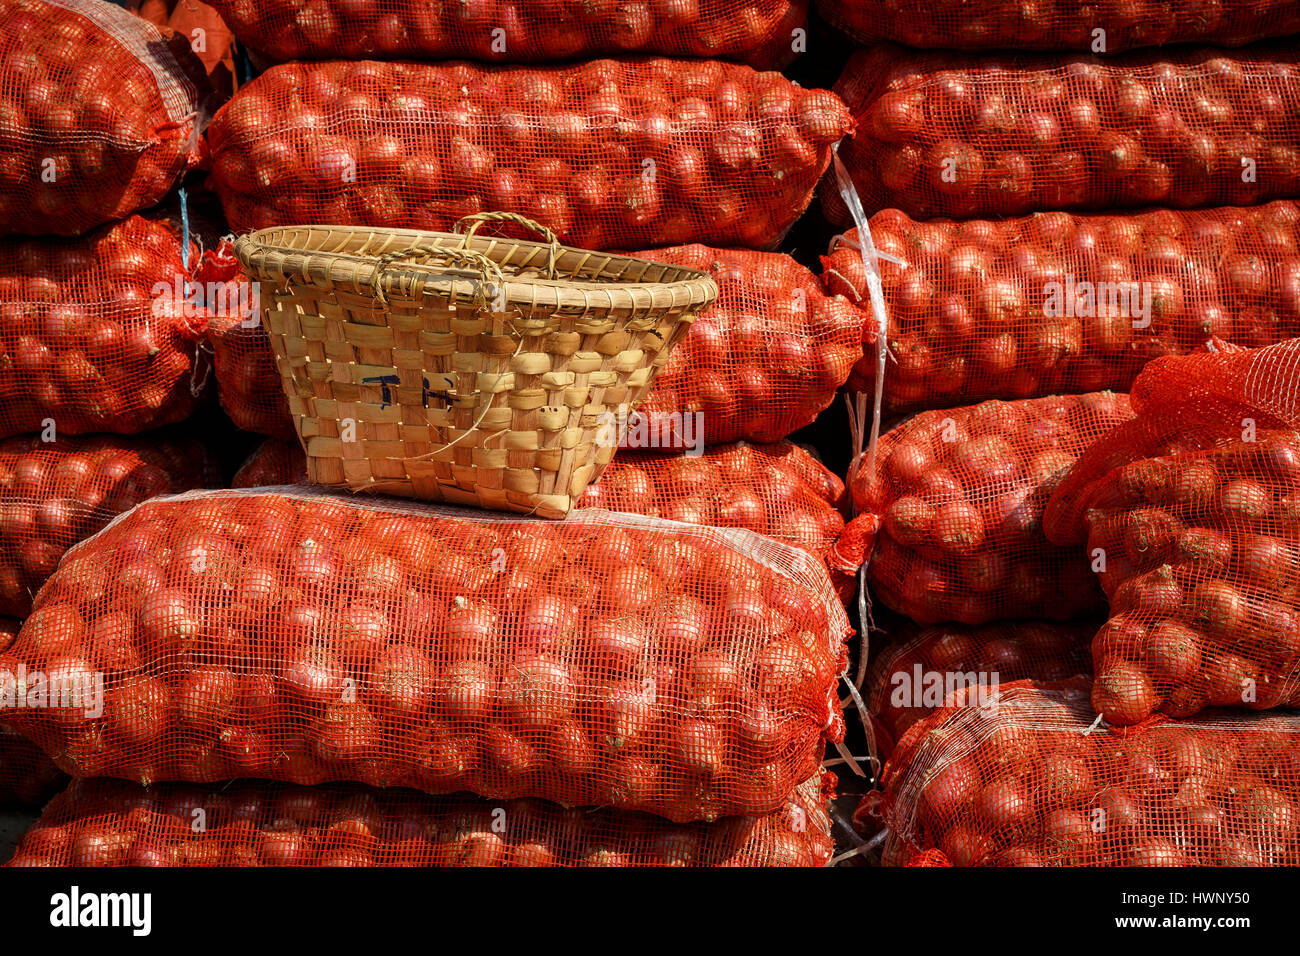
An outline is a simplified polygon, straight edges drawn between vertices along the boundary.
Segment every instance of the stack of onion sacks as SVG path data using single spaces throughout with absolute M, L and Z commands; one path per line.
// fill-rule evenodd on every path
M 1094 640 L 1094 706 L 1110 723 L 1133 724 L 1156 712 L 1185 718 L 1209 706 L 1267 708 L 1300 704 L 1300 420 L 1295 379 L 1300 339 L 1269 347 L 1161 359 L 1148 366 L 1133 385 L 1132 404 L 1137 417 L 1088 449 L 1053 493 L 1043 522 L 1049 540 L 1062 544 L 1086 544 L 1111 605 L 1111 618 Z

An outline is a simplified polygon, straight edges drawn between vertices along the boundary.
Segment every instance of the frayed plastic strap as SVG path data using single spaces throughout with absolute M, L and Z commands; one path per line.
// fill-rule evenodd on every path
M 182 229 L 182 243 L 181 252 L 183 264 L 188 276 L 190 255 L 190 232 L 186 189 L 180 188 L 178 192 L 178 196 Z
M 876 449 L 880 431 L 883 401 L 883 389 L 887 354 L 888 316 L 884 298 L 879 262 L 881 258 L 899 265 L 906 265 L 901 260 L 878 251 L 875 246 L 864 210 L 851 178 L 839 157 L 837 144 L 832 153 L 832 160 L 839 192 L 854 223 L 859 239 L 858 250 L 864 267 L 872 313 L 876 326 L 875 358 L 876 362 L 875 390 L 870 438 L 867 448 L 868 475 L 874 475 Z
M 842 740 L 838 740 L 833 743 L 837 750 L 856 776 L 866 779 L 866 775 L 859 765 L 860 759 L 853 754 Z M 875 758 L 869 758 L 874 762 Z
M 1088 728 L 1080 733 L 1085 737 L 1089 735 L 1101 725 L 1103 721 L 1103 716 L 1099 713 L 1096 718 Z

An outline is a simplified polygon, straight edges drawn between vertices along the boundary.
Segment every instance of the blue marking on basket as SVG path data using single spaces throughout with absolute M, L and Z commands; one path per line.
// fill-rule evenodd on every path
M 386 408 L 393 404 L 391 391 L 389 386 L 397 386 L 401 384 L 399 376 L 395 374 L 380 376 L 362 378 L 362 384 L 379 384 L 381 389 L 381 408 Z M 433 390 L 427 378 L 422 378 L 422 400 L 425 408 L 429 407 L 430 396 L 441 399 L 446 405 L 451 403 L 450 387 L 454 384 L 450 376 L 445 376 L 444 380 L 448 386 L 448 390 L 440 391 Z

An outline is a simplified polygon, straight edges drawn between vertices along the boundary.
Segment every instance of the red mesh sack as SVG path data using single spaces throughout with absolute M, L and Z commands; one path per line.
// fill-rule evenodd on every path
M 1208 43 L 1229 47 L 1300 33 L 1300 8 L 1291 0 L 1168 0 L 1149 4 L 1112 0 L 1083 4 L 1075 0 L 1047 0 L 1025 3 L 1006 3 L 999 0 L 973 0 L 957 4 L 907 0 L 819 0 L 818 9 L 825 19 L 865 46 L 888 40 L 916 48 L 990 50 L 1050 50 L 1109 53 L 1173 43 Z
M 1136 419 L 1087 451 L 1053 495 L 1044 522 L 1054 541 L 1086 541 L 1094 562 L 1105 559 L 1098 578 L 1111 600 L 1111 619 L 1094 639 L 1094 706 L 1113 724 L 1134 724 L 1155 711 L 1182 718 L 1210 706 L 1267 708 L 1300 704 L 1300 441 L 1294 382 L 1300 367 L 1300 339 L 1266 349 L 1158 360 L 1134 384 Z
M 188 39 L 98 0 L 0 0 L 0 175 L 0 233 L 75 235 L 158 203 L 199 157 L 198 138 L 205 116 L 207 90 L 204 69 L 190 49 Z
M 1053 681 L 1091 673 L 1091 641 L 1098 627 L 1096 619 L 1064 623 L 1018 620 L 973 627 L 958 625 L 924 627 L 905 621 L 873 661 L 868 674 L 866 701 L 871 713 L 887 732 L 887 740 L 898 741 L 912 725 L 943 705 L 948 695 L 960 687 L 981 683 L 990 688 L 1005 682 L 1027 679 Z
M 198 267 L 198 282 L 213 289 L 208 305 L 211 315 L 205 328 L 204 340 L 211 353 L 218 398 L 223 409 L 238 428 L 290 442 L 297 442 L 297 435 L 267 332 L 261 320 L 260 289 L 243 274 L 230 242 L 222 242 L 216 249 L 206 250 Z
M 853 594 L 855 578 L 835 568 L 832 550 L 844 527 L 844 518 L 839 509 L 844 502 L 844 484 L 803 448 L 785 441 L 767 446 L 742 443 L 708 448 L 700 456 L 625 452 L 617 454 L 597 483 L 589 486 L 577 506 L 602 508 L 694 524 L 744 528 L 768 536 L 825 560 L 837 591 L 844 599 Z
M 183 262 L 180 236 L 165 222 L 133 217 L 76 240 L 0 239 L 0 436 L 41 431 L 52 421 L 59 433 L 113 432 L 132 433 L 188 418 L 196 406 L 204 376 L 196 372 L 197 335 L 206 320 L 201 307 L 185 299 L 185 284 L 189 277 Z
M 234 475 L 230 486 L 237 488 L 245 488 L 299 484 L 307 483 L 306 456 L 300 444 L 269 438 L 262 441 Z
M 1300 196 L 1300 56 L 1294 48 L 1254 48 L 1248 52 L 1198 48 L 1127 54 L 1113 58 L 1027 54 L 999 56 L 915 52 L 884 46 L 855 54 L 834 89 L 853 111 L 858 133 L 840 152 L 868 214 L 892 205 L 917 218 L 1011 216 L 1052 209 L 1108 210 L 1121 207 L 1251 205 L 1268 199 Z M 833 222 L 851 224 L 836 190 L 823 191 L 824 209 Z
M 1043 535 L 1042 516 L 1051 492 L 1081 452 L 1097 438 L 1131 417 L 1127 396 L 1104 392 L 1010 402 L 988 402 L 960 409 L 922 412 L 882 436 L 877 448 L 875 474 L 868 473 L 869 454 L 859 458 L 848 483 L 857 510 L 880 522 L 874 550 L 866 569 L 873 594 L 888 607 L 923 625 L 951 621 L 973 625 L 1022 617 L 1067 620 L 1104 610 L 1104 599 L 1082 548 L 1054 545 Z
M 570 805 L 608 805 L 651 812 L 679 821 L 774 812 L 819 765 L 826 742 L 843 734 L 835 683 L 847 664 L 848 619 L 819 562 L 804 552 L 745 530 L 705 528 L 586 508 L 562 523 L 327 494 L 305 488 L 300 492 L 200 491 L 145 502 L 66 556 L 11 649 L 0 657 L 0 672 L 52 668 L 69 677 L 103 675 L 103 716 L 87 717 L 73 695 L 60 707 L 15 710 L 12 722 L 75 775 L 206 782 L 249 776 L 307 784 L 338 780 L 503 798 L 536 797 Z
M 308 788 L 268 783 L 239 783 L 215 789 L 167 783 L 147 789 L 130 782 L 101 779 L 76 781 L 53 801 L 21 842 L 9 866 L 814 866 L 827 864 L 834 850 L 827 804 L 833 793 L 834 775 L 819 774 L 796 789 L 782 809 L 762 817 L 735 817 L 713 823 L 675 824 L 638 812 L 566 808 L 540 801 L 520 800 L 497 804 L 476 798 L 434 797 L 405 789 L 374 790 L 351 783 Z M 202 811 L 203 829 L 195 832 L 196 811 Z
M 39 806 L 67 785 L 67 778 L 37 746 L 6 726 L 0 724 L 0 808 Z M 11 645 L 16 638 L 21 622 L 17 618 L 0 617 L 0 652 Z
M 626 4 L 529 0 L 499 6 L 495 3 L 441 5 L 412 0 L 362 6 L 342 0 L 290 0 L 277 6 L 251 0 L 215 0 L 214 4 L 242 41 L 280 61 L 342 58 L 467 59 L 516 63 L 573 60 L 637 52 L 735 60 L 777 69 L 791 62 L 796 54 L 793 31 L 806 28 L 807 0 L 664 0 Z
M 1108 389 L 1126 391 L 1145 364 L 1159 356 L 1190 353 L 1213 339 L 1259 348 L 1300 334 L 1300 204 L 1280 201 L 1257 207 L 1094 215 L 1048 213 L 1003 221 L 915 222 L 896 210 L 881 211 L 869 221 L 874 247 L 904 264 L 880 259 L 883 293 L 889 320 L 884 402 L 893 411 L 952 406 L 988 398 L 1017 398 Z M 866 276 L 855 229 L 837 241 L 823 261 L 826 289 L 870 310 Z M 874 392 L 876 322 L 864 323 L 864 353 L 848 382 L 852 390 Z
M 638 257 L 706 271 L 718 283 L 719 295 L 714 304 L 698 318 L 656 378 L 648 396 L 638 408 L 624 447 L 689 448 L 738 440 L 772 443 L 811 423 L 831 403 L 860 355 L 864 316 L 840 296 L 827 296 L 816 276 L 785 254 L 717 249 L 697 244 L 668 249 L 632 253 Z M 645 438 L 638 436 L 637 427 L 645 428 Z
M 1004 683 L 982 707 L 953 703 L 918 722 L 899 745 L 883 776 L 890 836 L 885 843 L 884 864 L 902 865 L 924 852 L 938 865 L 1049 866 L 1223 866 L 1300 864 L 1295 820 L 1300 807 L 1299 719 L 1295 716 L 1217 712 L 1191 723 L 1157 719 L 1134 728 L 1094 728 L 1086 683 L 1058 684 Z
M 97 532 L 117 516 L 149 497 L 180 492 L 215 482 L 216 469 L 200 442 L 105 436 L 69 437 L 46 443 L 37 436 L 21 436 L 0 441 L 0 614 L 24 616 L 30 611 L 35 593 L 54 571 L 67 548 Z
M 243 88 L 218 112 L 209 131 L 215 186 L 234 230 L 311 222 L 448 230 L 461 216 L 486 210 L 514 211 L 551 227 L 565 243 L 591 249 L 625 249 L 704 241 L 720 245 L 765 248 L 775 244 L 806 207 L 832 147 L 853 125 L 843 103 L 827 90 L 803 90 L 780 75 L 718 62 L 647 59 L 524 69 L 456 63 L 430 64 L 363 62 L 294 63 L 274 67 Z

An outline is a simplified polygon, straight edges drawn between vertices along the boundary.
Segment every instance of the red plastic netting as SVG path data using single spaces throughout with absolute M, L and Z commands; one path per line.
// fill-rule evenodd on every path
M 879 260 L 889 324 L 884 399 L 887 410 L 948 407 L 989 398 L 1019 398 L 1110 389 L 1126 391 L 1146 363 L 1160 356 L 1192 352 L 1212 339 L 1258 348 L 1300 334 L 1300 203 L 1280 201 L 1257 207 L 1081 216 L 1058 212 L 1000 221 L 915 222 L 896 210 L 881 211 L 869 221 L 874 247 L 905 264 Z M 870 311 L 866 276 L 855 229 L 834 243 L 823 263 L 826 287 Z M 850 389 L 874 393 L 876 322 L 863 324 L 863 355 L 849 380 Z
M 692 325 L 681 345 L 674 350 L 638 411 L 645 421 L 631 420 L 625 447 L 689 448 L 738 440 L 773 443 L 810 424 L 830 405 L 861 353 L 863 315 L 841 296 L 828 296 L 815 275 L 785 254 L 716 249 L 697 244 L 675 248 L 632 253 L 639 258 L 668 262 L 709 273 L 719 285 L 719 297 Z
M 549 227 L 566 243 L 590 249 L 624 249 L 702 241 L 762 249 L 774 245 L 806 207 L 834 144 L 853 126 L 844 104 L 828 90 L 803 90 L 780 75 L 715 61 L 644 59 L 525 69 L 454 63 L 333 62 L 277 65 L 243 88 L 217 114 L 210 129 L 215 187 L 235 231 L 302 222 L 394 226 L 445 231 L 464 215 L 489 210 L 519 212 Z
M 236 488 L 248 488 L 307 483 L 306 456 L 300 444 L 271 438 L 262 441 L 234 475 L 230 486 Z
M 51 670 L 68 689 L 103 686 L 102 717 L 69 691 L 56 707 L 15 709 L 13 723 L 76 775 L 205 782 L 249 776 L 307 784 L 339 780 L 506 798 L 532 796 L 571 805 L 612 805 L 685 821 L 775 811 L 819 765 L 826 740 L 843 734 L 835 681 L 847 664 L 848 619 L 820 563 L 807 553 L 740 529 L 712 529 L 587 508 L 560 523 L 287 489 L 198 492 L 145 502 L 64 557 L 12 648 L 0 658 L 0 672 Z
M 745 528 L 803 550 L 826 563 L 836 591 L 846 600 L 853 595 L 856 576 L 839 569 L 833 549 L 846 524 L 839 508 L 845 504 L 843 483 L 805 450 L 788 442 L 766 445 L 741 443 L 708 448 L 699 456 L 619 452 L 596 484 L 589 486 L 576 507 L 596 507 L 701 525 Z
M 0 614 L 24 616 L 31 610 L 34 595 L 54 571 L 67 548 L 101 530 L 110 520 L 148 498 L 217 483 L 217 468 L 200 442 L 153 437 L 123 438 L 112 436 L 67 437 L 45 443 L 40 436 L 21 436 L 0 441 Z
M 827 864 L 833 851 L 827 802 L 833 793 L 834 775 L 820 773 L 797 788 L 782 808 L 762 817 L 733 817 L 714 823 L 674 824 L 646 814 L 627 811 L 566 808 L 542 802 L 521 800 L 494 804 L 481 799 L 430 796 L 405 789 L 375 790 L 345 783 L 306 789 L 285 784 L 241 783 L 216 789 L 166 784 L 147 789 L 133 783 L 101 779 L 76 781 L 52 803 L 23 838 L 9 866 L 814 866 Z
M 274 5 L 256 0 L 214 0 L 214 5 L 242 42 L 281 61 L 320 59 L 459 59 L 515 63 L 576 60 L 637 52 L 736 60 L 767 68 L 779 68 L 791 62 L 806 42 L 807 1 L 803 0 L 649 0 L 627 3 L 592 0 L 521 0 L 508 4 L 487 0 L 443 5 L 414 0 L 380 3 L 349 0 L 288 0 Z
M 944 704 L 950 695 L 961 688 L 981 684 L 991 688 L 1001 683 L 1025 679 L 1055 681 L 1092 673 L 1090 643 L 1099 625 L 1096 619 L 1064 623 L 1024 620 L 1001 622 L 980 626 L 948 625 L 923 627 L 907 621 L 891 632 L 891 639 L 873 660 L 868 674 L 865 698 L 876 727 L 885 731 L 883 736 L 877 732 L 877 745 L 885 757 L 911 726 Z
M 669 453 L 621 452 L 577 503 L 577 508 L 594 507 L 699 525 L 745 528 L 797 547 L 826 562 L 835 589 L 846 602 L 852 596 L 857 582 L 851 568 L 841 569 L 833 550 L 843 530 L 846 492 L 843 482 L 804 448 L 787 442 L 765 445 L 740 443 L 707 448 L 698 456 Z M 232 479 L 232 487 L 258 487 L 307 483 L 305 456 L 299 444 L 268 439 L 261 443 Z
M 1109 53 L 1173 43 L 1208 43 L 1230 47 L 1300 33 L 1300 8 L 1291 0 L 1163 0 L 1157 3 L 1110 0 L 1082 4 L 1077 0 L 1032 0 L 1010 4 L 1001 0 L 966 0 L 960 3 L 935 3 L 928 0 L 819 0 L 818 10 L 827 20 L 865 46 L 887 40 L 916 48 L 995 50 L 1050 50 Z
M 1300 865 L 1296 820 L 1300 807 L 1300 720 L 1295 716 L 1216 712 L 1192 723 L 1157 719 L 1134 728 L 1090 728 L 1094 721 L 1085 681 L 1059 685 L 1004 684 L 979 707 L 959 704 L 937 711 L 914 726 L 900 744 L 883 777 L 890 832 L 883 857 L 886 865 L 904 864 L 924 853 L 934 865 L 1076 866 L 1207 865 Z
M 0 437 L 46 430 L 53 426 L 58 433 L 117 432 L 129 434 L 187 418 L 193 411 L 207 374 L 196 369 L 198 332 L 207 320 L 202 307 L 186 299 L 185 285 L 189 277 L 182 259 L 181 238 L 167 222 L 134 217 L 77 240 L 0 239 Z M 198 256 L 191 245 L 191 263 Z
M 1068 620 L 1104 609 L 1104 599 L 1082 547 L 1052 545 L 1043 534 L 1042 515 L 1052 490 L 1088 444 L 1131 416 L 1127 396 L 1106 392 L 1010 402 L 989 402 L 958 409 L 922 412 L 882 436 L 876 450 L 876 474 L 867 473 L 868 452 L 859 458 L 850 474 L 849 487 L 857 510 L 880 527 L 866 572 L 874 595 L 888 607 L 922 624 L 955 621 L 972 625 L 1023 617 Z
M 157 27 L 101 0 L 0 0 L 0 183 L 0 233 L 75 235 L 158 203 L 199 157 L 198 140 L 209 95 L 204 69 L 190 49 L 188 38 Z
M 260 307 L 260 288 L 245 276 L 233 252 L 233 243 L 221 242 L 217 248 L 205 251 L 198 269 L 197 280 L 214 291 L 207 298 L 211 316 L 205 328 L 204 340 L 211 352 L 218 397 L 223 410 L 240 429 L 291 442 L 298 440 L 273 351 L 262 318 Z
M 1293 46 L 1234 51 L 1205 48 L 1128 54 L 1114 58 L 1028 54 L 997 56 L 911 52 L 887 45 L 855 54 L 835 88 L 857 120 L 857 134 L 840 151 L 868 213 L 893 205 L 916 217 L 1018 216 L 1035 210 L 1164 206 L 1187 207 L 1254 204 L 1264 200 L 1300 196 L 1300 57 Z M 837 191 L 823 190 L 825 214 L 842 225 L 851 224 Z
M 1300 704 L 1300 437 L 1294 383 L 1300 367 L 1300 339 L 1266 349 L 1158 360 L 1134 384 L 1136 419 L 1088 449 L 1055 492 L 1045 515 L 1045 528 L 1053 540 L 1076 542 L 1084 538 L 1111 604 L 1111 619 L 1094 639 L 1095 706 L 1111 723 L 1132 724 L 1157 711 L 1180 718 L 1212 706 L 1267 708 Z
M 10 728 L 0 725 L 0 808 L 39 806 L 67 785 L 67 777 L 50 760 L 41 749 Z M 0 617 L 0 651 L 5 650 L 16 638 L 21 621 L 10 617 Z

